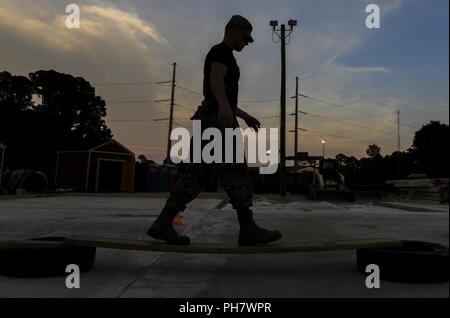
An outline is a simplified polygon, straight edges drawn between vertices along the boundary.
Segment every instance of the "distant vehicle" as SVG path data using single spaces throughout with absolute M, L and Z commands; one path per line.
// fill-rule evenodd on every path
M 299 169 L 297 169 L 296 174 L 299 177 L 302 190 L 311 200 L 336 200 L 355 201 L 355 197 L 354 192 L 349 189 L 345 184 L 345 176 L 339 172 L 337 160 L 333 159 L 324 159 L 321 157 L 306 157 Z

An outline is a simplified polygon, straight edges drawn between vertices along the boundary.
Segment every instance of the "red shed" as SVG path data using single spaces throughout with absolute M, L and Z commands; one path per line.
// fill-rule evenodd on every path
M 133 192 L 134 188 L 135 158 L 134 153 L 114 139 L 88 150 L 82 151 L 62 151 L 57 153 L 57 158 L 55 180 L 55 184 L 74 187 L 76 191 L 89 192 Z

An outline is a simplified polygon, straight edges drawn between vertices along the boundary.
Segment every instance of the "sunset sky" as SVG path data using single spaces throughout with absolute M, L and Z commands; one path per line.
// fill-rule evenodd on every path
M 0 71 L 5 70 L 17 75 L 24 75 L 42 69 L 49 69 L 84 77 L 107 102 L 107 123 L 117 140 L 134 151 L 158 162 L 164 159 L 168 126 L 167 121 L 151 121 L 169 116 L 169 105 L 152 101 L 170 98 L 170 85 L 156 85 L 156 81 L 171 81 L 173 61 L 178 63 L 175 117 L 176 126 L 190 126 L 189 118 L 201 100 L 203 61 L 210 47 L 222 40 L 224 26 L 233 14 L 240 14 L 252 21 L 254 42 L 235 55 L 241 70 L 239 107 L 259 118 L 265 127 L 278 127 L 280 88 L 280 45 L 273 42 L 269 20 L 285 23 L 290 19 L 298 20 L 287 47 L 287 80 L 288 114 L 294 111 L 295 76 L 300 76 L 300 92 L 311 98 L 300 98 L 300 109 L 310 114 L 300 116 L 300 127 L 309 130 L 300 134 L 299 150 L 315 155 L 322 155 L 321 139 L 326 138 L 326 157 L 332 157 L 340 153 L 362 157 L 370 143 L 381 145 L 383 156 L 397 150 L 397 109 L 401 112 L 401 150 L 410 147 L 415 130 L 432 120 L 449 123 L 449 2 L 445 0 L 311 0 L 273 1 L 258 0 L 234 1 L 189 0 L 77 1 L 43 0 L 0 0 Z M 71 3 L 79 4 L 81 11 L 81 29 L 67 29 L 65 7 Z M 366 5 L 377 3 L 381 9 L 381 29 L 366 29 Z M 287 140 L 287 155 L 293 154 L 293 134 L 289 133 Z M 289 129 L 294 127 L 293 117 L 289 116 L 286 121 Z

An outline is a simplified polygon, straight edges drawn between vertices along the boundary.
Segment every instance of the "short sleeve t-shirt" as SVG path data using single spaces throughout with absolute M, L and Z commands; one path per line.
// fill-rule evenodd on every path
M 212 47 L 206 57 L 204 67 L 204 71 L 203 92 L 205 99 L 210 107 L 217 109 L 218 107 L 218 103 L 212 92 L 210 82 L 211 68 L 213 63 L 217 62 L 225 65 L 227 68 L 226 74 L 224 79 L 225 87 L 225 93 L 231 108 L 233 111 L 237 109 L 238 93 L 238 84 L 240 76 L 240 72 L 231 48 L 223 42 Z

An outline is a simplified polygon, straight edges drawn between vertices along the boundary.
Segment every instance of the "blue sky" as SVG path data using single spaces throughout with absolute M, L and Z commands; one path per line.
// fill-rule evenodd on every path
M 414 131 L 431 120 L 440 120 L 448 124 L 449 97 L 448 0 L 314 0 L 276 1 L 249 0 L 245 1 L 175 0 L 157 1 L 153 0 L 111 1 L 1 0 L 0 5 L 0 69 L 17 74 L 27 74 L 38 69 L 53 69 L 83 77 L 95 84 L 128 83 L 128 85 L 97 85 L 97 93 L 107 101 L 108 111 L 107 122 L 117 139 L 138 154 L 144 154 L 159 162 L 164 156 L 168 122 L 136 121 L 134 120 L 168 117 L 168 105 L 137 101 L 163 99 L 170 97 L 170 88 L 151 84 L 139 85 L 129 83 L 171 80 L 171 63 L 178 62 L 177 85 L 195 92 L 177 89 L 176 102 L 181 106 L 175 109 L 175 123 L 180 126 L 191 125 L 187 119 L 202 98 L 197 92 L 201 91 L 203 60 L 210 47 L 222 40 L 224 26 L 232 14 L 243 14 L 253 23 L 255 43 L 235 55 L 241 70 L 240 107 L 262 119 L 263 126 L 278 127 L 280 84 L 280 45 L 273 43 L 269 20 L 275 19 L 285 23 L 290 19 L 297 19 L 299 23 L 292 34 L 287 49 L 287 97 L 294 93 L 295 76 L 300 76 L 301 92 L 313 98 L 300 100 L 300 108 L 311 115 L 301 116 L 300 125 L 309 131 L 300 134 L 300 150 L 318 156 L 322 151 L 321 138 L 327 138 L 326 155 L 333 157 L 340 152 L 361 158 L 370 143 L 380 144 L 383 154 L 389 154 L 397 148 L 396 111 L 401 110 L 401 150 L 407 149 L 411 144 Z M 78 3 L 81 9 L 81 29 L 70 30 L 65 27 L 65 6 L 70 3 Z M 365 6 L 371 3 L 379 4 L 381 11 L 381 29 L 367 29 Z M 287 136 L 287 153 L 293 152 L 293 133 Z M 288 128 L 294 127 L 293 119 L 288 117 Z M 289 99 L 288 112 L 293 111 L 293 102 Z

